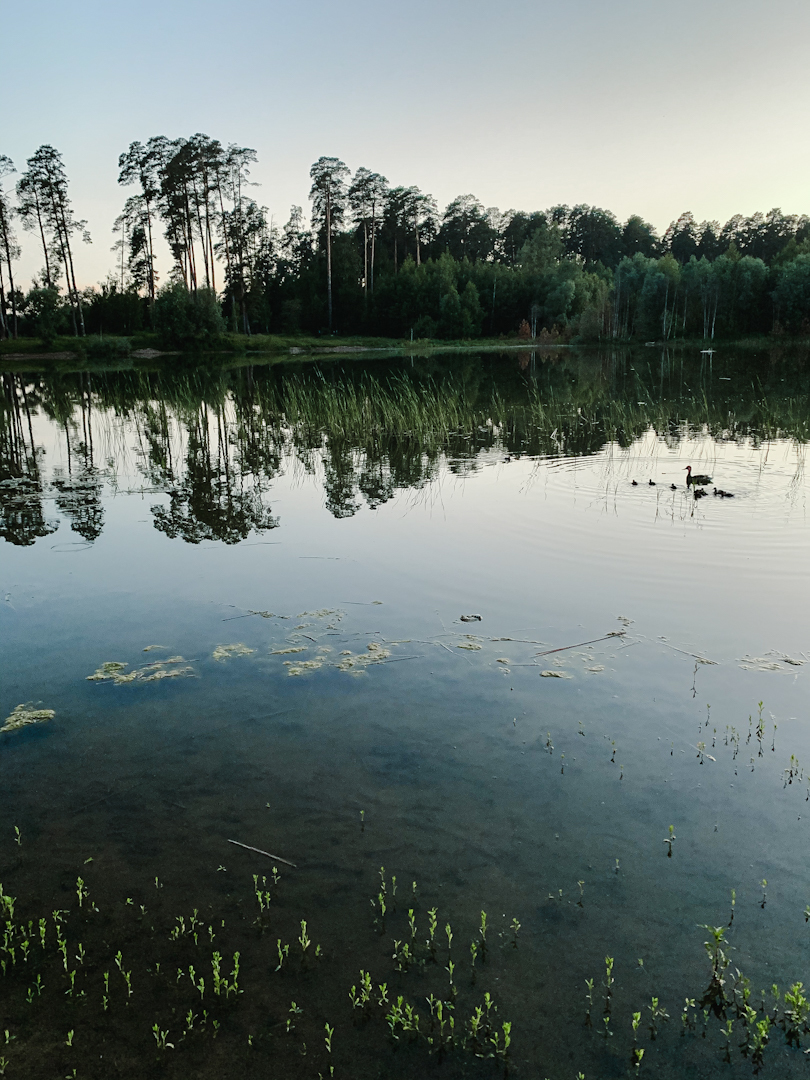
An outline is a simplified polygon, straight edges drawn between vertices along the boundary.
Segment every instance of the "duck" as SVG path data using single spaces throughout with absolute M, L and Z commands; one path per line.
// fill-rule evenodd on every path
M 718 496 L 722 498 L 729 498 L 734 497 L 734 494 L 725 491 L 721 489 L 713 488 L 713 496 Z
M 638 485 L 637 481 L 633 480 L 631 482 L 632 486 L 638 486 Z
M 709 476 L 704 474 L 698 474 L 692 475 L 692 470 L 691 466 L 687 466 L 685 470 L 687 473 L 687 487 L 694 485 L 703 485 L 711 483 L 713 479 Z
M 702 488 L 695 488 L 693 493 L 694 499 L 698 499 L 706 496 L 707 492 Z
M 670 488 L 670 490 L 674 491 L 677 490 L 677 485 L 676 485 L 673 483 L 671 483 Z
M 656 486 L 656 482 L 651 479 L 648 482 L 649 486 Z

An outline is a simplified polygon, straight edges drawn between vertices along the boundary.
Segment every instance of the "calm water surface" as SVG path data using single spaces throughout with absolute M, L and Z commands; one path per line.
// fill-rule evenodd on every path
M 309 994 L 300 1026 L 309 1055 L 284 1058 L 283 1074 L 315 1077 L 333 1062 L 336 1075 L 498 1075 L 498 1064 L 456 1051 L 441 1064 L 422 1047 L 393 1044 L 382 1014 L 359 1029 L 347 993 L 362 966 L 429 1015 L 425 995 L 447 993 L 445 921 L 453 924 L 460 1015 L 490 990 L 512 1027 L 512 1062 L 522 1077 L 625 1076 L 632 1062 L 632 1012 L 641 1010 L 642 1076 L 749 1075 L 739 1022 L 728 1067 L 720 1023 L 692 1008 L 696 1026 L 681 1036 L 684 998 L 700 999 L 710 980 L 703 924 L 728 924 L 732 961 L 751 981 L 752 993 L 808 978 L 808 708 L 808 481 L 805 473 L 808 369 L 801 357 L 652 355 L 638 357 L 470 356 L 335 365 L 7 375 L 2 468 L 2 717 L 22 702 L 56 710 L 53 720 L 0 735 L 1 879 L 30 917 L 76 906 L 75 876 L 123 911 L 127 895 L 168 921 L 194 907 L 250 924 L 257 911 L 252 874 L 269 874 L 269 861 L 227 844 L 233 838 L 293 861 L 277 891 L 278 919 L 303 917 L 327 956 L 322 976 L 291 990 L 260 950 L 276 954 L 276 928 L 241 953 L 260 1019 L 226 1018 L 217 1048 L 257 1038 L 257 1057 L 217 1063 L 218 1075 L 273 1076 L 292 1043 L 280 1037 L 288 999 Z M 419 941 L 437 905 L 442 964 L 403 974 L 391 962 L 392 941 L 409 937 L 404 895 L 417 880 Z M 799 1075 L 807 1063 L 775 1028 L 762 1060 L 774 1076 Z M 383 934 L 372 922 L 382 866 L 399 881 L 398 911 Z M 486 909 L 491 955 L 471 986 L 469 946 Z M 179 1035 L 178 1005 L 144 1006 L 144 1046 L 155 1019 Z M 605 955 L 615 958 L 608 1037 L 603 1028 Z M 714 477 L 700 501 L 684 486 L 685 466 Z M 169 1074 L 191 1075 L 191 1058 L 175 1037 Z M 81 1075 L 139 1075 L 125 1054 L 110 1074 L 94 1063 Z M 669 1011 L 653 1039 L 647 1009 L 653 996 Z M 37 1070 L 68 1052 L 37 1043 Z M 593 1030 L 586 1025 L 586 979 L 595 978 Z M 336 1026 L 334 1058 L 324 1058 L 323 1023 Z M 118 662 L 118 679 L 87 680 L 107 662 Z M 517 950 L 507 925 L 520 920 Z M 24 1009 L 13 1020 L 28 1038 Z

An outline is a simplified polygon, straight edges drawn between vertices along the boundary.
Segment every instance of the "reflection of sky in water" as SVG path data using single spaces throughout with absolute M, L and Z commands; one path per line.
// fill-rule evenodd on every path
M 628 1002 L 650 992 L 631 968 L 640 955 L 673 1010 L 684 993 L 702 990 L 699 924 L 724 919 L 731 887 L 741 898 L 736 956 L 764 983 L 801 977 L 792 950 L 807 887 L 794 850 L 804 839 L 805 785 L 782 787 L 788 757 L 810 753 L 806 724 L 807 494 L 803 447 L 778 439 L 758 445 L 695 434 L 666 441 L 649 431 L 622 448 L 613 442 L 587 457 L 507 457 L 497 442 L 462 462 L 439 454 L 431 477 L 344 518 L 326 510 L 322 452 L 286 453 L 260 495 L 276 526 L 230 546 L 207 539 L 191 545 L 156 529 L 154 507 L 171 508 L 171 496 L 144 486 L 138 425 L 95 416 L 95 462 L 103 462 L 103 527 L 89 546 L 46 501 L 46 515 L 60 526 L 30 547 L 2 547 L 3 716 L 18 702 L 39 700 L 58 711 L 51 727 L 4 737 L 6 795 L 17 813 L 36 817 L 45 782 L 54 811 L 69 814 L 98 799 L 96 828 L 138 848 L 105 795 L 117 787 L 139 793 L 130 827 L 161 821 L 163 859 L 192 836 L 222 834 L 222 814 L 242 836 L 260 835 L 256 807 L 274 804 L 273 843 L 318 856 L 332 823 L 365 808 L 375 827 L 366 855 L 329 853 L 327 874 L 342 874 L 360 857 L 364 872 L 384 863 L 441 885 L 460 907 L 487 900 L 522 915 L 532 965 L 511 1011 L 538 999 L 549 1017 L 525 1052 L 565 1061 L 561 1016 L 579 1016 L 582 982 L 615 950 Z M 194 677 L 118 686 L 85 681 L 106 660 L 140 668 L 161 658 L 143 650 L 158 643 L 191 664 Z M 46 479 L 67 473 L 64 431 L 37 416 L 34 430 Z M 579 928 L 545 896 L 585 880 L 587 921 Z M 736 496 L 695 501 L 683 486 L 687 463 Z M 382 652 L 358 677 L 344 658 L 367 654 L 370 642 Z M 763 876 L 775 890 L 764 919 L 753 895 Z M 763 755 L 747 724 L 764 701 Z M 216 646 L 239 643 L 255 651 L 213 659 Z M 661 855 L 671 822 L 679 836 L 672 861 Z M 538 652 L 593 639 L 594 644 L 537 657 Z M 482 614 L 482 622 L 460 623 L 464 613 Z M 176 429 L 175 459 L 185 455 Z M 571 678 L 539 678 L 542 669 Z M 165 815 L 166 799 L 183 806 Z

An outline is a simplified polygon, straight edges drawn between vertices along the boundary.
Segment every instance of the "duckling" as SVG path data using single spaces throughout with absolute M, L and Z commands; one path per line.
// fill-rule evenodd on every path
M 631 482 L 632 486 L 638 486 L 638 485 L 637 481 L 633 480 Z
M 703 497 L 708 493 L 704 489 L 700 488 L 695 488 L 693 493 L 695 500 Z
M 649 486 L 656 486 L 656 484 L 651 478 L 648 482 Z
M 714 496 L 718 496 L 722 498 L 729 498 L 734 497 L 734 494 L 725 491 L 721 489 L 714 488 L 713 492 Z
M 677 485 L 676 485 L 673 483 L 671 483 L 670 488 L 670 490 L 674 491 L 677 490 Z

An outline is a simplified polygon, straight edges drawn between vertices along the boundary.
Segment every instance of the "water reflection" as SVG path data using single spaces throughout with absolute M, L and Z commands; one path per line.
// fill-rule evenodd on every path
M 66 373 L 5 373 L 0 430 L 0 535 L 12 544 L 29 545 L 58 527 L 47 507 L 50 500 L 83 540 L 94 542 L 104 529 L 103 493 L 133 488 L 168 495 L 168 503 L 151 506 L 155 529 L 190 543 L 213 540 L 231 544 L 278 526 L 270 501 L 273 480 L 293 463 L 322 482 L 326 507 L 335 518 L 349 518 L 365 506 L 376 509 L 400 491 L 426 488 L 444 465 L 461 477 L 475 472 L 493 449 L 508 456 L 573 457 L 593 455 L 609 445 L 626 448 L 651 431 L 670 448 L 697 434 L 756 445 L 777 437 L 806 441 L 810 420 L 807 365 L 804 356 L 787 353 L 726 355 L 645 350 L 638 352 L 468 354 L 371 362 L 214 366 Z

